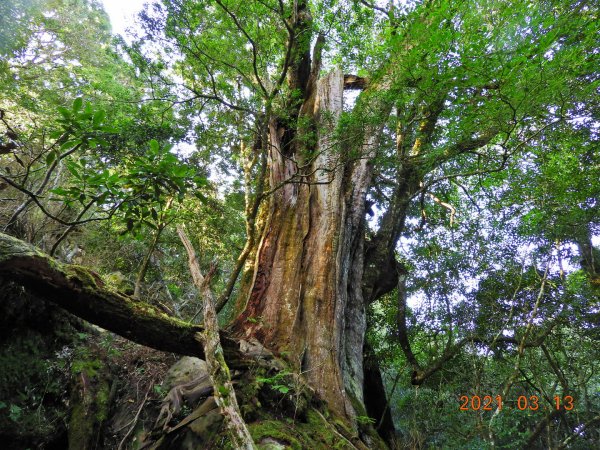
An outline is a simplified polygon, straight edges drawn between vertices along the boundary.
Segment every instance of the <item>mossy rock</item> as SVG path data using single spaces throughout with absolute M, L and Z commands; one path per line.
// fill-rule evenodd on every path
M 281 450 L 286 449 L 286 446 L 279 442 L 271 438 L 264 438 L 264 439 L 257 443 L 259 449 L 262 450 Z
M 163 382 L 163 387 L 165 391 L 167 391 L 178 385 L 185 384 L 208 374 L 208 370 L 207 363 L 199 358 L 186 356 L 177 361 L 169 370 Z
M 344 437 L 345 430 L 340 430 L 336 424 L 327 420 L 316 409 L 308 410 L 306 422 L 285 418 L 264 420 L 248 424 L 249 431 L 260 449 L 267 450 L 282 448 L 295 450 L 310 449 L 352 449 L 356 447 L 351 443 L 352 436 Z
M 280 421 L 270 420 L 249 424 L 248 428 L 253 438 L 256 443 L 267 442 L 267 446 L 258 447 L 267 450 L 269 447 L 269 441 L 273 441 L 287 449 L 301 450 L 304 448 L 312 448 L 307 446 L 311 439 L 307 436 L 303 436 L 299 430 L 295 430 Z

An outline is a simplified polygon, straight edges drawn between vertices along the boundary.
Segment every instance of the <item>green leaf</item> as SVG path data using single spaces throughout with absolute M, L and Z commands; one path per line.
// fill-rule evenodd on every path
M 275 385 L 274 388 L 281 393 L 285 394 L 289 392 L 290 390 L 290 388 L 284 385 Z
M 105 192 L 100 196 L 98 197 L 95 203 L 100 206 L 104 204 L 108 198 L 110 193 L 109 192 Z
M 48 192 L 50 192 L 57 195 L 64 196 L 68 195 L 69 193 L 70 192 L 65 189 L 58 187 L 59 188 L 52 189 Z
M 155 139 L 151 139 L 153 140 L 150 140 L 149 145 L 151 151 L 150 153 L 155 155 L 159 153 L 159 144 Z
M 58 106 L 57 109 L 59 112 L 65 119 L 70 120 L 71 118 L 71 111 L 70 111 L 66 108 L 62 106 Z
M 188 167 L 185 166 L 185 165 L 181 165 L 179 166 L 175 166 L 173 169 L 173 174 L 177 177 L 185 177 L 188 171 Z
M 150 228 L 154 230 L 158 230 L 158 226 L 151 222 L 150 222 L 147 220 L 143 220 L 143 223 Z
M 195 191 L 193 195 L 199 200 L 203 203 L 207 203 L 208 202 L 208 198 L 200 191 Z
M 50 165 L 51 164 L 55 161 L 56 157 L 56 152 L 54 151 L 50 151 L 46 157 L 46 164 Z
M 80 96 L 73 101 L 72 109 L 74 113 L 80 111 L 83 105 L 83 100 Z
M 195 176 L 193 179 L 194 182 L 197 186 L 201 187 L 206 186 L 208 185 L 208 181 L 206 177 L 200 176 Z
M 101 110 L 94 112 L 93 119 L 93 126 L 96 128 L 100 126 L 103 122 L 106 116 L 106 115 L 105 111 Z
M 69 150 L 73 148 L 81 143 L 81 140 L 77 139 L 73 139 L 75 140 L 70 140 L 65 142 L 60 146 L 60 150 L 62 151 L 65 150 Z
M 9 417 L 12 421 L 17 422 L 20 418 L 22 414 L 22 408 L 17 405 L 13 404 L 11 405 L 10 406 L 10 410 Z
M 223 396 L 225 396 L 229 395 L 229 391 L 226 387 L 221 385 L 218 388 L 219 393 Z
M 78 169 L 80 169 L 75 162 L 71 161 L 66 162 L 66 166 L 70 173 L 76 178 L 80 180 L 81 180 L 81 176 Z

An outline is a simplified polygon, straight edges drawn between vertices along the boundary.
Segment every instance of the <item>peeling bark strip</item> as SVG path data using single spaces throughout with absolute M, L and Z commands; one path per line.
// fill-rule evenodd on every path
M 229 371 L 223 355 L 223 351 L 220 340 L 214 296 L 209 286 L 210 276 L 204 277 L 201 272 L 194 248 L 183 228 L 178 225 L 177 232 L 188 254 L 190 271 L 195 285 L 199 291 L 203 305 L 205 329 L 203 333 L 198 333 L 196 337 L 199 343 L 204 347 L 206 360 L 213 387 L 214 396 L 227 425 L 232 442 L 236 449 L 255 450 L 255 446 L 252 438 L 241 415 Z

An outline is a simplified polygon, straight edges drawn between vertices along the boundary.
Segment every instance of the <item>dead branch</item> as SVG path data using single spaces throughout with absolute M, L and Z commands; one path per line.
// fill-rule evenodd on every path
M 197 339 L 204 347 L 205 358 L 209 369 L 209 374 L 213 385 L 215 400 L 225 420 L 234 448 L 252 450 L 256 448 L 246 425 L 241 415 L 228 368 L 224 358 L 219 333 L 214 296 L 209 286 L 210 278 L 203 275 L 200 268 L 194 248 L 182 226 L 177 226 L 177 232 L 188 254 L 190 271 L 194 282 L 199 291 L 203 304 L 205 331 L 196 335 Z

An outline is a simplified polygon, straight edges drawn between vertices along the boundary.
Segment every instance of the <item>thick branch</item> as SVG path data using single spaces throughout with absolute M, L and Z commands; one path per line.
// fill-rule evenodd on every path
M 251 46 L 253 58 L 252 59 L 253 69 L 256 80 L 263 94 L 268 98 L 269 94 L 262 81 L 259 73 L 258 62 L 258 51 L 256 43 L 248 33 L 234 13 L 221 1 L 217 0 L 217 4 L 224 10 L 227 15 L 229 15 L 238 29 L 246 38 Z
M 106 287 L 99 275 L 84 267 L 59 262 L 29 244 L 0 232 L 0 290 L 3 283 L 12 282 L 18 283 L 35 296 L 54 303 L 72 314 L 139 344 L 162 351 L 204 358 L 204 351 L 198 341 L 199 334 L 203 332 L 203 328 L 170 316 L 153 306 Z M 243 368 L 253 364 L 265 364 L 271 367 L 277 364 L 272 353 L 257 342 L 240 339 L 234 339 L 222 330 L 220 336 L 224 356 L 231 368 Z
M 397 323 L 397 330 L 398 340 L 407 360 L 413 368 L 413 374 L 412 376 L 413 380 L 422 373 L 422 369 L 415 356 L 412 350 L 408 334 L 406 319 L 406 273 L 398 275 L 398 300 Z M 413 384 L 421 384 L 417 383 L 413 382 Z
M 140 344 L 160 350 L 174 353 L 204 357 L 202 349 L 194 337 L 202 328 L 168 316 L 153 306 L 107 288 L 99 276 L 90 270 L 80 266 L 64 264 L 46 255 L 32 246 L 8 235 L 0 233 L 0 276 L 5 280 L 16 282 L 38 297 L 51 301 L 74 315 Z M 226 354 L 236 353 L 234 341 L 225 338 Z
M 590 428 L 593 430 L 595 429 L 590 427 L 597 425 L 596 424 L 600 423 L 600 414 L 598 414 L 592 418 L 592 419 L 578 427 L 577 432 L 571 435 L 560 444 L 557 448 L 560 450 L 568 448 L 572 441 L 585 435 L 585 431 L 586 433 Z
M 442 354 L 425 367 L 421 366 L 412 351 L 408 335 L 408 331 L 406 321 L 406 308 L 405 295 L 401 297 L 403 290 L 402 283 L 399 281 L 399 308 L 397 320 L 398 334 L 398 338 L 402 349 L 408 361 L 414 369 L 411 378 L 412 385 L 421 385 L 430 377 L 443 368 L 446 363 L 454 358 L 468 343 L 493 347 L 500 344 L 506 344 L 519 345 L 524 348 L 541 347 L 544 349 L 544 342 L 555 326 L 558 322 L 551 323 L 548 328 L 538 335 L 528 340 L 518 339 L 516 337 L 498 336 L 492 338 L 482 337 L 477 335 L 464 337 L 455 343 L 449 342 Z M 405 275 L 400 275 L 401 282 Z
M 39 205 L 37 201 L 37 196 L 39 196 L 43 193 L 45 188 L 50 180 L 52 174 L 57 167 L 60 161 L 74 153 L 81 147 L 80 143 L 70 150 L 59 156 L 55 159 L 48 169 L 42 182 L 36 191 L 35 194 L 28 191 L 23 187 L 23 189 L 11 184 L 15 188 L 28 195 L 30 197 L 24 203 L 20 205 L 8 221 L 4 229 L 6 230 L 31 203 L 34 202 Z M 58 138 L 53 147 L 58 143 L 66 140 L 67 138 L 65 134 L 64 134 Z
M 562 411 L 554 409 L 544 416 L 544 418 L 540 421 L 538 423 L 530 435 L 524 448 L 531 448 L 535 447 L 535 443 L 538 438 L 547 427 L 550 422 L 556 418 Z
M 585 226 L 583 230 L 579 232 L 576 241 L 581 258 L 580 263 L 582 268 L 588 275 L 593 284 L 600 284 L 600 251 L 592 245 L 592 234 L 589 229 L 589 226 Z
M 31 201 L 35 203 L 46 216 L 65 226 L 70 226 L 82 224 L 94 221 L 106 220 L 114 215 L 114 208 L 105 216 L 99 217 L 95 217 L 83 220 L 67 221 L 63 220 L 49 212 L 42 204 L 39 199 L 38 195 L 21 186 L 6 176 L 0 174 L 0 179 L 4 180 L 8 184 L 23 193 L 29 196 Z M 16 218 L 14 214 L 11 218 L 9 224 Z
M 267 166 L 267 154 L 263 151 L 261 154 L 260 170 L 258 178 L 258 185 L 253 199 L 250 198 L 251 168 L 251 164 L 247 164 L 244 169 L 246 181 L 246 242 L 244 247 L 236 262 L 236 265 L 232 273 L 224 290 L 217 300 L 215 307 L 218 314 L 227 303 L 233 290 L 238 277 L 242 270 L 246 261 L 254 246 L 256 234 L 255 225 L 258 212 L 263 196 Z

